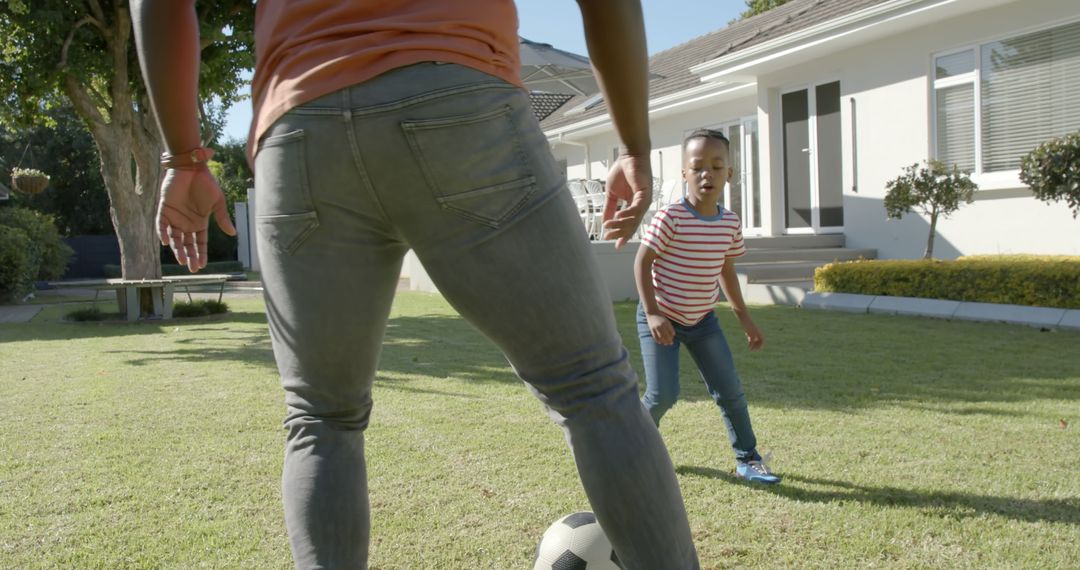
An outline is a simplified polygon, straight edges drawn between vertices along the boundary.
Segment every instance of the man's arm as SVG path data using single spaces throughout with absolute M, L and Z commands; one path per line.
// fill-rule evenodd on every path
M 197 112 L 199 57 L 200 48 L 197 16 L 193 0 L 130 0 L 136 46 L 145 83 L 168 154 L 180 157 L 201 147 L 200 127 Z M 212 212 L 216 222 L 227 235 L 235 235 L 236 231 L 229 217 L 223 193 L 204 162 L 192 165 L 167 168 L 161 189 L 161 201 L 156 215 L 160 241 L 170 246 L 178 262 L 185 265 L 194 273 L 207 264 L 208 218 Z M 201 156 L 203 160 L 208 159 L 212 152 Z M 191 162 L 180 160 L 180 165 Z
M 194 0 L 130 0 L 136 46 L 147 90 L 168 152 L 172 154 L 187 152 L 201 145 L 197 95 L 200 54 L 198 23 Z
M 620 247 L 634 234 L 650 204 L 652 179 L 650 158 L 651 146 L 647 111 L 648 99 L 647 54 L 642 11 L 639 0 L 578 0 L 582 15 L 589 54 L 599 84 L 622 145 L 621 155 L 609 171 L 607 178 L 607 198 L 603 217 L 604 239 L 617 239 L 615 247 Z M 616 212 L 619 200 L 629 202 L 628 207 Z

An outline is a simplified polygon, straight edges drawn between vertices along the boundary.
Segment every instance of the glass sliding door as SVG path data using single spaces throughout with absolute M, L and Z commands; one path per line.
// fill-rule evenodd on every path
M 761 194 L 757 162 L 758 142 L 757 117 L 748 117 L 743 119 L 709 127 L 725 133 L 729 140 L 729 164 L 732 168 L 733 172 L 721 198 L 721 206 L 734 212 L 740 217 L 744 231 L 751 234 L 758 233 L 762 225 L 760 198 Z
M 817 228 L 843 228 L 843 177 L 840 100 L 840 82 L 833 82 L 817 86 L 815 90 L 816 108 L 816 145 L 817 187 L 819 218 Z
M 843 226 L 843 194 L 842 125 L 840 109 L 840 82 L 832 82 L 818 85 L 811 89 L 798 89 L 781 95 L 785 227 L 789 233 L 815 233 L 841 230 Z
M 782 117 L 784 158 L 783 162 L 784 182 L 785 227 L 790 230 L 813 229 L 810 146 L 809 97 L 806 89 L 783 94 L 781 103 Z

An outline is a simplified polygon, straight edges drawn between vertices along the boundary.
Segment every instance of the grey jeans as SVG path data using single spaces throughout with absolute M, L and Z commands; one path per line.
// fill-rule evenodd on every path
M 285 517 L 296 568 L 366 568 L 370 525 L 363 439 L 372 405 L 371 389 L 404 252 L 412 247 L 444 297 L 467 320 L 494 342 L 564 431 L 592 508 L 628 570 L 699 568 L 673 466 L 657 430 L 638 400 L 637 381 L 615 326 L 612 309 L 575 208 L 523 91 L 494 77 L 457 65 L 427 63 L 401 68 L 292 109 L 263 135 L 255 161 L 258 246 L 273 348 L 287 401 L 287 437 L 283 484 Z

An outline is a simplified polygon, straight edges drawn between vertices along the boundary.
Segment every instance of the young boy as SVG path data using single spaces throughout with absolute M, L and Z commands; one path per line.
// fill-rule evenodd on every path
M 646 389 L 642 401 L 656 423 L 676 402 L 679 392 L 679 345 L 684 342 L 695 361 L 713 399 L 720 408 L 737 461 L 737 476 L 756 483 L 777 484 L 782 479 L 770 472 L 758 452 L 746 401 L 730 350 L 713 312 L 721 289 L 739 320 L 752 351 L 760 350 L 765 342 L 762 334 L 750 316 L 743 300 L 732 260 L 745 253 L 740 221 L 736 214 L 719 206 L 718 202 L 732 171 L 729 161 L 729 142 L 722 132 L 698 129 L 683 141 L 684 168 L 683 177 L 687 185 L 687 196 L 680 202 L 664 207 L 656 214 L 644 235 L 635 262 L 635 276 L 640 300 L 637 321 L 646 379 Z

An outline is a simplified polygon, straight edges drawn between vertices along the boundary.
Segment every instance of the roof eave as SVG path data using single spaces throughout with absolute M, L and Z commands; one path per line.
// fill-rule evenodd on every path
M 754 74 L 746 72 L 757 65 L 800 50 L 827 42 L 833 39 L 863 30 L 870 26 L 910 14 L 936 8 L 962 0 L 892 0 L 823 22 L 747 48 L 702 63 L 690 68 L 691 72 L 700 76 L 702 82 L 712 82 L 742 72 L 741 79 L 750 79 Z

